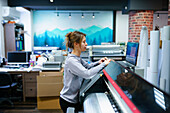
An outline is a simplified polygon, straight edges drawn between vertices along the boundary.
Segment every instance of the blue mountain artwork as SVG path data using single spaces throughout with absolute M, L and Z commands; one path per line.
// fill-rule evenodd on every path
M 66 49 L 65 42 L 64 44 L 65 39 L 65 35 L 69 32 L 75 31 L 76 29 L 72 29 L 72 28 L 64 30 L 61 30 L 57 28 L 51 31 L 46 30 L 44 33 L 37 35 L 38 34 L 34 33 L 34 46 L 37 47 L 44 47 L 48 45 L 50 47 L 58 47 L 62 50 Z M 82 29 L 77 30 L 78 31 L 82 32 L 86 34 L 86 40 L 89 46 L 90 45 L 99 45 L 103 42 L 113 42 L 113 30 L 107 27 L 106 28 L 102 28 L 94 25 L 85 29 L 80 28 Z

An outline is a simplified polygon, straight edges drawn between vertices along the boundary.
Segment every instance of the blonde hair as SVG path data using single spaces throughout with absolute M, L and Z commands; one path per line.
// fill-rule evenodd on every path
M 83 33 L 78 31 L 72 31 L 74 32 L 70 32 L 65 35 L 66 39 L 65 37 L 66 49 L 70 48 L 74 49 L 74 42 L 79 43 L 81 47 L 81 43 L 84 36 L 85 38 L 86 34 Z

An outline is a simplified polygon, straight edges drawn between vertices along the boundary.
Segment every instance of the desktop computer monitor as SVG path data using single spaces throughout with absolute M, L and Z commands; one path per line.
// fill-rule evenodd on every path
M 139 43 L 133 42 L 128 42 L 127 45 L 126 57 L 126 61 L 134 65 L 136 65 L 138 52 Z
M 8 64 L 29 64 L 29 63 L 31 52 L 25 51 L 14 51 L 12 52 L 8 52 L 7 56 Z

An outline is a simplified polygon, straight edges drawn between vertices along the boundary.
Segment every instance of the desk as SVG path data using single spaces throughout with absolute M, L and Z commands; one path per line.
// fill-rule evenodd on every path
M 0 72 L 4 72 L 8 73 L 12 75 L 13 74 L 17 74 L 22 75 L 22 79 L 23 91 L 23 99 L 24 103 L 26 101 L 26 97 L 37 97 L 37 75 L 38 77 L 41 73 L 39 72 L 42 72 L 42 68 L 36 67 L 34 68 L 28 68 L 14 69 L 4 68 L 0 68 Z M 57 70 L 50 70 L 50 67 L 48 70 L 43 70 L 43 73 L 45 71 L 45 72 L 47 72 L 42 74 L 48 75 L 49 74 L 52 72 L 62 72 L 63 74 L 63 69 L 59 70 L 61 71 Z M 62 80 L 59 81 L 62 82 Z
M 0 72 L 6 72 L 12 74 L 18 74 L 22 75 L 23 92 L 23 101 L 26 101 L 26 97 L 37 97 L 37 76 L 39 75 L 39 71 L 41 70 L 36 70 L 29 68 L 17 69 L 1 68 L 0 67 Z

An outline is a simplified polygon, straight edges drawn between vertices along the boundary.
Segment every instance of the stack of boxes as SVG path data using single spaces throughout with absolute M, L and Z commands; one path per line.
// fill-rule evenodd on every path
M 59 72 L 40 72 L 38 77 L 37 75 L 37 108 L 40 109 L 61 109 L 60 106 L 59 102 L 59 98 L 60 92 L 63 87 L 63 69 Z

